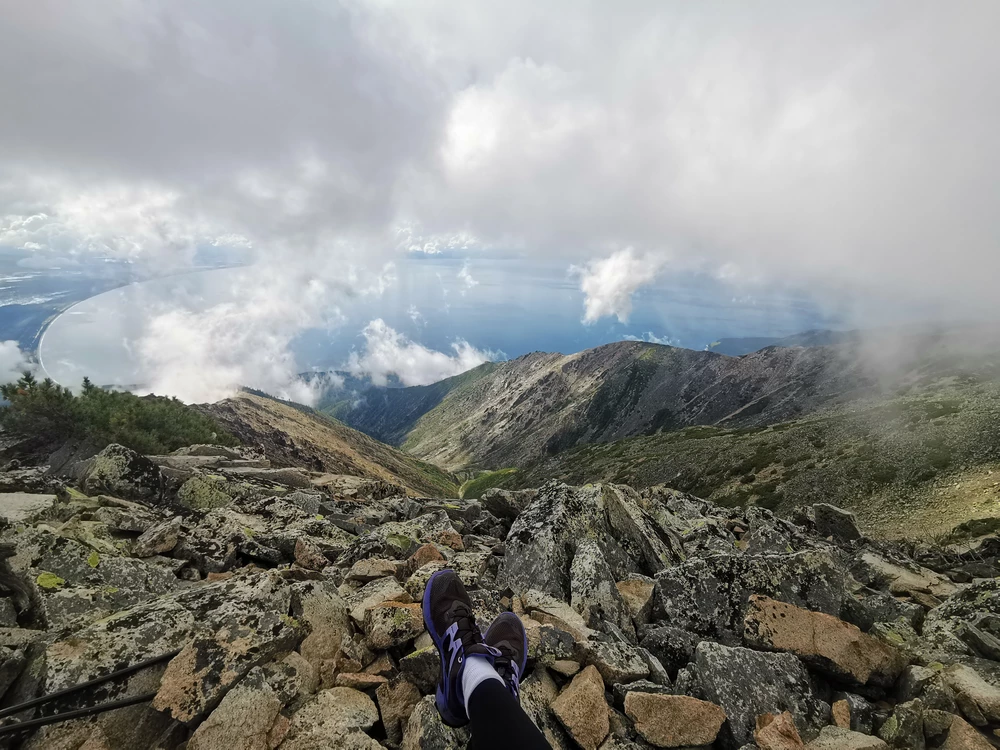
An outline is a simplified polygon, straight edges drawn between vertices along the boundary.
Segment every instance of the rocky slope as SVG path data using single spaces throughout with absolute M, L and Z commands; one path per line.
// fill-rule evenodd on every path
M 537 353 L 480 368 L 458 378 L 422 388 L 374 389 L 351 396 L 332 409 L 349 425 L 400 445 L 411 454 L 451 470 L 516 468 L 576 446 L 669 432 L 689 426 L 760 427 L 788 420 L 945 376 L 992 378 L 1000 372 L 1000 335 L 993 330 L 926 334 L 886 332 L 850 337 L 836 346 L 768 348 L 739 358 L 638 342 L 621 342 L 571 355 Z
M 457 490 L 454 477 L 437 467 L 394 449 L 325 415 L 303 406 L 249 393 L 241 393 L 236 397 L 198 408 L 219 422 L 243 443 L 267 455 L 276 466 L 302 466 L 315 471 L 362 476 L 400 484 L 417 494 L 439 497 L 453 495 Z
M 468 734 L 442 726 L 431 701 L 439 664 L 422 625 L 419 597 L 430 574 L 448 565 L 465 579 L 483 625 L 506 608 L 518 613 L 528 630 L 530 658 L 521 704 L 557 749 L 647 750 L 652 747 L 753 748 L 991 748 L 1000 722 L 1000 542 L 991 523 L 958 530 L 947 547 L 874 542 L 861 536 L 851 515 L 826 504 L 813 505 L 786 521 L 761 508 L 727 509 L 660 486 L 641 491 L 610 483 L 576 487 L 553 483 L 525 492 L 490 491 L 479 501 L 418 499 L 386 481 L 272 466 L 262 455 L 199 445 L 170 456 L 144 457 L 111 445 L 95 458 L 67 466 L 60 478 L 32 468 L 0 471 L 0 552 L 0 708 L 23 702 L 154 656 L 179 652 L 168 661 L 56 705 L 59 709 L 155 693 L 146 703 L 0 738 L 5 744 L 34 750 L 395 748 L 453 750 L 467 746 Z M 24 721 L 50 708 L 21 711 Z

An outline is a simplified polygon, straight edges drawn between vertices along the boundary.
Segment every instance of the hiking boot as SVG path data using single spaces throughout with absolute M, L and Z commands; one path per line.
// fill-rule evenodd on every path
M 514 697 L 519 700 L 519 683 L 523 677 L 527 658 L 528 645 L 526 631 L 519 617 L 512 612 L 504 612 L 497 617 L 487 630 L 484 640 L 487 645 L 497 650 L 501 655 L 494 660 L 494 667 Z
M 462 676 L 466 659 L 471 656 L 485 657 L 492 664 L 499 655 L 498 651 L 487 646 L 476 623 L 471 603 L 465 588 L 455 571 L 447 569 L 434 573 L 426 584 L 423 600 L 423 616 L 427 630 L 438 649 L 441 659 L 441 676 L 436 692 L 436 705 L 444 723 L 452 727 L 461 727 L 469 722 L 462 692 Z

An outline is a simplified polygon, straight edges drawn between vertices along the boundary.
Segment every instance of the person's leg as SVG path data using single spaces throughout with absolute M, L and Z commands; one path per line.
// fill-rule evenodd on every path
M 490 626 L 485 639 L 477 626 L 468 594 L 454 570 L 441 570 L 432 575 L 426 586 L 423 601 L 423 614 L 426 627 L 440 654 L 442 670 L 436 693 L 436 706 L 444 722 L 449 726 L 460 727 L 470 723 L 475 750 L 499 748 L 502 740 L 504 749 L 547 750 L 550 746 L 518 704 L 518 684 L 526 666 L 527 638 L 519 618 L 511 613 L 504 613 Z
M 502 681 L 490 680 L 481 683 L 472 693 L 468 701 L 468 712 L 474 750 L 551 750 L 551 746 L 521 707 L 519 703 Z

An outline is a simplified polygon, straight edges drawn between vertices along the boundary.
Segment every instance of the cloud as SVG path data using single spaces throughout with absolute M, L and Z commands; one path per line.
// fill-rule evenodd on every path
M 364 351 L 352 353 L 345 368 L 350 373 L 359 377 L 368 376 L 375 385 L 386 385 L 390 376 L 395 376 L 404 385 L 426 385 L 459 374 L 488 361 L 502 357 L 502 353 L 479 350 L 464 340 L 458 340 L 452 343 L 453 355 L 430 349 L 409 339 L 389 326 L 381 319 L 374 319 L 362 330 L 365 341 Z
M 408 317 L 410 318 L 414 325 L 421 326 L 426 326 L 426 318 L 414 304 L 411 304 L 408 309 L 407 312 Z
M 585 294 L 583 323 L 591 324 L 606 316 L 615 316 L 621 323 L 627 321 L 632 309 L 632 296 L 639 287 L 652 281 L 663 263 L 662 259 L 651 256 L 637 257 L 632 247 L 616 252 L 603 259 L 592 261 L 581 268 L 573 267 L 572 272 L 580 276 L 580 288 Z
M 47 3 L 5 3 L 0 10 L 0 69 L 0 99 L 11 116 L 0 118 L 0 245 L 35 249 L 41 263 L 100 255 L 165 269 L 192 264 L 198 246 L 231 244 L 248 250 L 254 276 L 243 280 L 231 312 L 217 310 L 204 329 L 224 337 L 242 314 L 279 353 L 307 326 L 332 314 L 346 296 L 389 287 L 389 273 L 359 274 L 354 288 L 344 269 L 379 271 L 400 254 L 465 257 L 481 248 L 514 255 L 525 268 L 543 262 L 581 268 L 585 322 L 628 317 L 633 293 L 652 280 L 667 248 L 672 269 L 701 264 L 736 285 L 761 278 L 804 285 L 833 310 L 862 318 L 867 308 L 918 302 L 930 313 L 955 317 L 1000 314 L 994 280 L 1000 275 L 1000 215 L 993 206 L 1000 182 L 1000 104 L 989 92 L 1000 75 L 1000 50 L 991 33 L 1000 21 L 1000 4 L 979 0 L 963 5 L 907 1 L 778 4 L 629 2 L 624 6 L 563 0 L 474 5 L 456 0 L 336 0 L 296 3 L 276 14 L 271 0 L 116 0 L 99 4 L 68 0 L 54 14 Z M 278 288 L 292 300 L 308 296 L 312 279 L 329 290 L 317 308 L 298 318 L 271 304 L 259 312 L 244 306 Z M 244 356 L 222 340 L 205 344 L 198 356 L 222 376 Z M 149 337 L 183 341 L 163 329 L 192 323 L 177 306 L 150 317 Z M 161 367 L 188 368 L 185 358 L 160 357 Z M 181 372 L 161 378 L 163 386 L 191 379 Z
M 464 295 L 480 283 L 471 275 L 470 268 L 470 263 L 466 261 L 457 274 L 457 278 L 462 282 L 463 287 L 460 291 L 460 295 Z
M 35 365 L 21 349 L 16 341 L 12 340 L 0 341 L 0 383 L 5 383 L 16 381 L 24 371 L 35 371 Z
M 640 336 L 629 334 L 624 335 L 621 339 L 631 341 L 644 341 L 644 342 L 670 346 L 679 346 L 681 342 L 677 339 L 666 336 L 659 337 L 651 332 L 647 332 Z

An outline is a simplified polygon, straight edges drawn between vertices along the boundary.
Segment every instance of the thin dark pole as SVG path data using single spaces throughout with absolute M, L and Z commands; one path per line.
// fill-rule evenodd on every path
M 0 735 L 10 734 L 29 729 L 50 724 L 69 720 L 89 715 L 150 701 L 155 697 L 156 693 L 149 693 L 143 695 L 121 699 L 114 701 L 100 704 L 90 707 L 25 721 L 4 726 L 0 726 Z
M 180 649 L 154 657 L 111 673 L 65 689 L 19 704 L 0 710 L 0 718 L 6 717 L 65 696 L 77 693 L 88 688 L 93 687 L 168 660 L 180 653 Z M 25 726 L 31 722 L 26 722 L 19 726 Z M 0 728 L 0 733 L 8 728 Z

